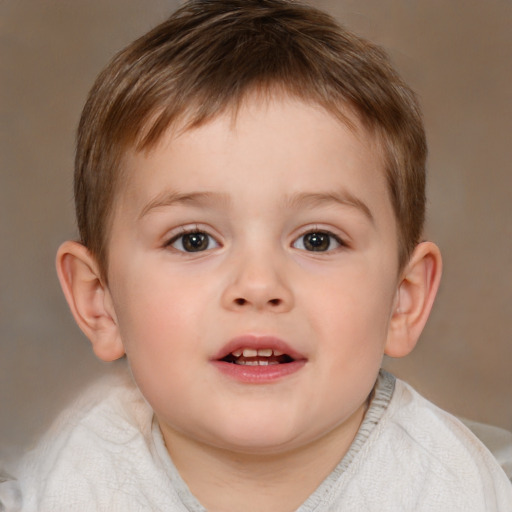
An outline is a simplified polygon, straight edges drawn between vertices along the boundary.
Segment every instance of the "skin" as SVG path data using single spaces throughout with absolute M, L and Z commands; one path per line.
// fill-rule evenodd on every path
M 398 269 L 397 228 L 385 181 L 382 155 L 375 141 L 361 127 L 352 130 L 320 108 L 288 98 L 266 99 L 251 97 L 234 118 L 229 112 L 198 128 L 175 135 L 169 131 L 149 153 L 129 153 L 124 164 L 128 178 L 118 196 L 109 245 L 108 286 L 101 281 L 94 257 L 70 242 L 62 247 L 57 260 L 62 283 L 79 324 L 90 338 L 98 356 L 107 360 L 126 354 L 137 385 L 154 410 L 172 459 L 194 494 L 210 510 L 292 510 L 299 506 L 340 460 L 356 434 L 367 407 L 367 401 L 385 353 L 399 357 L 411 351 L 427 317 L 439 279 L 440 259 L 434 244 L 421 244 L 404 271 Z M 293 373 L 263 382 L 247 382 L 221 372 L 213 361 L 230 341 L 241 336 L 278 338 L 299 355 L 304 363 Z M 73 276 L 84 275 L 90 275 L 87 299 L 71 291 Z M 310 250 L 313 232 L 331 244 L 317 251 Z M 198 232 L 207 242 L 202 251 L 187 251 Z

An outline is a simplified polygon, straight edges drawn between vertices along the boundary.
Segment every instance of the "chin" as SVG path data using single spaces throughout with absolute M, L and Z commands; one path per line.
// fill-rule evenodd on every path
M 235 422 L 235 424 L 230 424 L 229 428 L 215 432 L 211 432 L 211 439 L 209 443 L 219 448 L 243 454 L 262 455 L 268 455 L 281 453 L 292 450 L 301 444 L 295 428 L 291 429 L 289 425 L 280 425 L 273 421 L 269 421 L 267 425 L 260 422 L 252 421 L 250 422 Z

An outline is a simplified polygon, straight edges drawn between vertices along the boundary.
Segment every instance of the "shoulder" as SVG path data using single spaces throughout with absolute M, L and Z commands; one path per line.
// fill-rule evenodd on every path
M 150 431 L 151 413 L 128 374 L 108 375 L 92 384 L 62 412 L 40 441 L 36 449 L 28 455 L 27 459 L 33 463 L 35 458 L 38 463 L 53 467 L 58 459 L 62 459 L 64 454 L 69 457 L 75 453 L 87 450 L 87 455 L 91 456 L 100 451 L 96 448 L 90 452 L 90 448 L 100 446 L 108 451 L 113 444 L 125 443 L 137 433 L 143 435 Z
M 448 467 L 454 464 L 458 473 L 460 466 L 460 458 L 467 460 L 480 467 L 489 467 L 492 471 L 499 466 L 490 452 L 483 444 L 461 421 L 451 414 L 441 409 L 423 397 L 409 385 L 397 378 L 394 393 L 385 418 L 388 428 L 396 434 L 401 433 L 398 437 L 408 439 L 416 445 L 418 450 L 423 450 L 429 458 L 434 456 Z
M 70 509 L 83 510 L 117 510 L 118 503 L 137 499 L 138 488 L 133 485 L 142 471 L 149 477 L 154 477 L 158 470 L 154 468 L 151 428 L 153 414 L 128 374 L 105 378 L 91 386 L 67 409 L 60 416 L 35 449 L 22 462 L 18 470 L 19 479 L 25 510 L 54 511 Z
M 374 448 L 384 456 L 395 473 L 395 477 L 401 486 L 416 499 L 420 496 L 434 496 L 439 506 L 450 507 L 458 506 L 449 510 L 474 510 L 491 511 L 512 510 L 512 486 L 502 469 L 489 451 L 464 424 L 452 415 L 442 410 L 424 398 L 409 385 L 397 379 L 394 392 L 388 408 L 376 430 L 377 434 L 374 439 Z M 421 510 L 435 510 L 424 506 Z

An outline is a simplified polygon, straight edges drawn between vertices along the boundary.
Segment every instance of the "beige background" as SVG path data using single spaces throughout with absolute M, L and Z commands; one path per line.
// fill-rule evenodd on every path
M 452 412 L 512 430 L 512 208 L 510 199 L 512 188 L 512 2 L 504 0 L 338 0 L 322 0 L 315 3 L 333 13 L 349 27 L 385 45 L 397 66 L 422 98 L 430 144 L 428 236 L 438 242 L 444 254 L 446 275 L 430 322 L 415 353 L 403 361 L 387 361 L 387 366 L 414 385 L 424 394 Z M 85 96 L 96 74 L 113 53 L 166 17 L 178 3 L 170 0 L 1 0 L 0 5 L 0 365 L 0 453 L 12 456 L 28 445 L 80 386 L 112 367 L 97 362 L 69 314 L 55 277 L 53 258 L 59 242 L 75 235 L 72 204 L 72 168 L 74 131 Z

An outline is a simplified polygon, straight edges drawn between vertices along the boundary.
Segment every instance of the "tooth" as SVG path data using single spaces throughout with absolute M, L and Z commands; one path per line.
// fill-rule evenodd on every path
M 242 355 L 243 351 L 242 349 L 238 349 L 238 350 L 232 352 L 232 355 L 236 357 L 240 357 Z
M 284 353 L 278 350 L 273 349 L 275 350 L 273 350 L 273 355 L 277 357 L 278 356 L 282 356 Z
M 269 361 L 267 360 L 260 360 L 259 363 L 259 365 L 261 365 L 265 366 L 269 364 Z
M 246 357 L 255 357 L 258 355 L 258 351 L 254 349 L 246 348 L 244 348 L 243 351 L 243 356 Z
M 259 356 L 264 357 L 268 357 L 272 356 L 272 349 L 268 348 L 270 349 L 258 349 L 257 354 Z
M 258 361 L 254 360 L 255 361 L 249 361 L 249 360 L 244 362 L 245 365 L 253 366 L 257 366 L 258 365 Z

